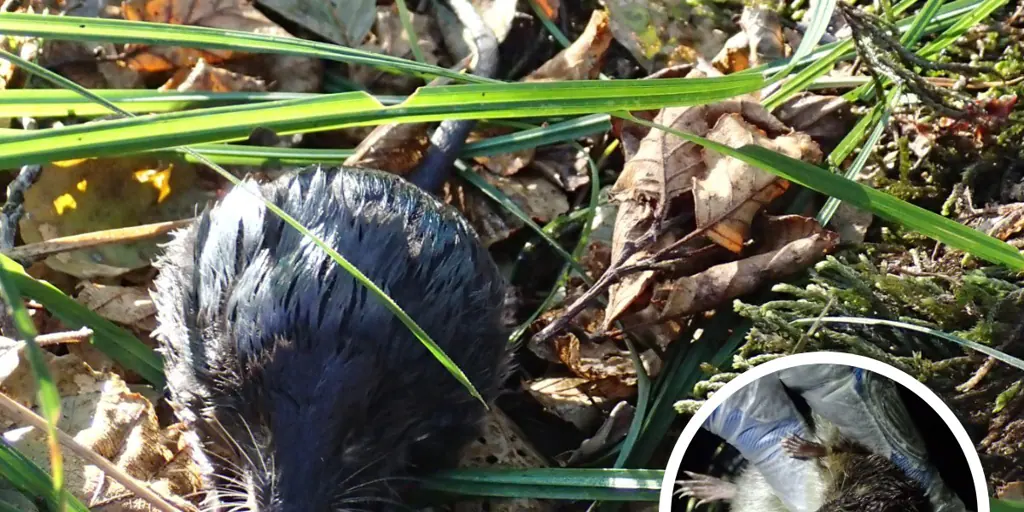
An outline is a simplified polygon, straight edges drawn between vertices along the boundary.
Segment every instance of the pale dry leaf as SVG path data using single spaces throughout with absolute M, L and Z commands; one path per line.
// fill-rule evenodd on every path
M 589 394 L 587 390 L 590 380 L 580 377 L 552 377 L 526 382 L 522 385 L 536 401 L 548 412 L 572 424 L 582 431 L 591 431 L 600 420 L 600 408 L 608 401 L 602 396 Z
M 273 90 L 293 92 L 314 92 L 319 90 L 322 79 L 322 64 L 319 59 L 281 55 L 254 55 L 222 49 L 205 49 L 178 47 L 151 47 L 140 45 L 127 45 L 125 51 L 125 63 L 133 70 L 151 73 L 190 69 L 202 59 L 209 64 L 225 67 L 228 60 L 239 61 L 240 66 L 246 67 L 244 74 L 261 77 L 271 84 Z M 265 16 L 246 0 L 122 0 L 122 15 L 128 20 L 236 30 L 282 37 L 294 37 Z
M 589 153 L 583 148 L 570 145 L 560 145 L 542 148 L 537 148 L 530 166 L 541 173 L 549 180 L 557 184 L 564 190 L 571 193 L 580 191 L 583 187 L 590 185 L 591 171 L 589 164 Z
M 157 90 L 164 91 L 174 90 L 180 92 L 198 91 L 217 92 L 252 91 L 266 91 L 267 87 L 264 81 L 258 78 L 237 73 L 208 64 L 204 59 L 200 59 L 193 68 L 181 68 Z
M 444 187 L 443 197 L 445 202 L 457 208 L 471 224 L 484 247 L 488 247 L 497 242 L 507 239 L 510 235 L 523 227 L 524 223 L 519 219 L 502 209 L 494 207 L 493 201 L 476 188 L 461 181 L 449 180 Z
M 741 31 L 735 34 L 727 40 L 724 46 L 712 61 L 712 65 L 718 70 L 727 74 L 741 71 L 750 68 L 750 41 L 746 32 Z
M 183 509 L 188 504 L 181 496 L 193 496 L 201 488 L 199 470 L 180 425 L 163 429 L 159 426 L 154 408 L 142 395 L 132 392 L 117 375 L 93 371 L 74 355 L 55 356 L 45 351 L 44 356 L 58 380 L 62 414 L 57 426 L 87 448 L 106 458 L 133 477 L 148 484 L 152 489 Z M 150 505 L 132 494 L 97 468 L 68 450 L 64 450 L 65 484 L 67 489 L 96 512 L 150 512 Z M 8 396 L 31 407 L 35 407 L 34 392 L 30 370 L 23 343 L 18 350 L 5 352 L 0 358 L 4 370 L 0 377 L 0 384 Z M 49 472 L 49 458 L 45 432 L 19 425 L 0 413 L 0 421 L 4 426 L 4 440 L 45 470 Z
M 363 50 L 413 60 L 412 45 L 409 36 L 402 25 L 396 5 L 377 7 L 372 33 L 366 42 L 359 47 Z M 390 93 L 408 93 L 424 83 L 421 78 L 406 74 L 395 74 L 385 72 L 376 67 L 363 65 L 349 65 L 349 78 L 354 82 L 374 91 L 384 91 Z M 438 42 L 440 37 L 438 28 L 432 17 L 422 14 L 410 13 L 411 23 L 418 39 L 415 43 L 420 49 L 428 64 L 439 65 L 444 52 Z
M 79 285 L 76 301 L 103 317 L 117 323 L 136 327 L 144 330 L 151 331 L 155 328 L 155 320 L 156 308 L 149 291 L 146 287 L 133 287 L 97 284 L 85 281 Z
M 603 10 L 595 10 L 592 15 L 584 31 L 577 40 L 570 45 L 525 78 L 524 82 L 533 82 L 563 80 L 581 80 L 596 79 L 600 73 L 602 62 L 612 40 L 612 34 L 609 27 L 609 20 L 607 12 Z
M 486 468 L 490 467 L 513 468 L 536 468 L 549 466 L 546 460 L 539 452 L 525 437 L 516 424 L 498 408 L 492 408 L 486 415 L 481 436 L 469 444 L 463 451 L 460 458 L 459 467 L 468 468 Z M 457 512 L 491 511 L 498 512 L 541 512 L 555 509 L 549 503 L 531 499 L 511 499 L 487 498 L 485 499 L 462 499 L 454 507 Z
M 874 219 L 874 215 L 869 211 L 864 210 L 851 205 L 847 202 L 841 202 L 829 224 L 839 235 L 840 241 L 844 243 L 851 243 L 856 244 L 864 242 L 867 231 Z
M 787 52 L 785 39 L 783 35 L 781 19 L 777 12 L 767 8 L 746 6 L 742 12 L 739 23 L 742 30 L 747 34 L 750 47 L 750 63 L 753 67 L 786 57 Z
M 764 239 L 768 242 L 762 253 L 737 261 L 714 266 L 698 274 L 658 284 L 654 290 L 654 302 L 663 304 L 661 312 L 663 318 L 673 318 L 692 314 L 714 308 L 734 298 L 752 292 L 766 283 L 771 283 L 804 269 L 820 259 L 838 243 L 838 236 L 834 233 L 823 229 L 812 219 L 796 216 L 785 216 L 769 219 L 764 230 Z
M 615 343 L 608 341 L 600 343 L 579 340 L 574 334 L 567 334 L 556 338 L 554 342 L 555 350 L 561 362 L 576 375 L 587 379 L 598 388 L 591 391 L 613 400 L 631 398 L 636 382 L 636 371 L 628 350 L 617 347 Z
M 555 185 L 542 178 L 528 175 L 517 175 L 513 177 L 498 176 L 492 173 L 484 171 L 480 174 L 486 181 L 509 197 L 519 208 L 533 219 L 542 223 L 548 222 L 569 211 L 569 205 L 564 193 Z
M 774 115 L 785 124 L 797 131 L 805 133 L 816 140 L 837 141 L 847 134 L 850 123 L 849 104 L 842 96 L 832 96 L 803 92 L 793 96 L 773 111 Z
M 997 490 L 997 498 L 1005 500 L 1014 500 L 1024 502 L 1024 481 L 1017 481 L 1013 482 L 1009 482 Z

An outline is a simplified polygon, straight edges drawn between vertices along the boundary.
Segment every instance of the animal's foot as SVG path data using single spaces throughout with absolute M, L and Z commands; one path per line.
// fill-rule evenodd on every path
M 784 452 L 789 456 L 793 458 L 803 459 L 824 457 L 828 454 L 828 450 L 822 445 L 805 439 L 795 434 L 790 434 L 781 441 L 781 446 Z
M 731 500 L 737 495 L 737 486 L 731 482 L 715 477 L 687 471 L 686 473 L 690 478 L 690 480 L 680 480 L 676 481 L 678 489 L 673 493 L 678 496 L 687 496 L 699 499 L 698 506 L 711 502 L 723 500 Z

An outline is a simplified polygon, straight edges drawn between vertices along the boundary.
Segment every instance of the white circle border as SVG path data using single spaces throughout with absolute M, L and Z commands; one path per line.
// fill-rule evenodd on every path
M 835 364 L 856 367 L 882 375 L 902 385 L 913 392 L 935 410 L 949 428 L 963 451 L 973 478 L 977 499 L 977 512 L 991 512 L 990 500 L 980 459 L 966 430 L 949 407 L 929 388 L 911 376 L 892 366 L 879 360 L 859 355 L 839 352 L 820 351 L 785 356 L 756 366 L 742 373 L 713 394 L 688 422 L 674 447 L 665 471 L 659 498 L 659 512 L 671 512 L 672 493 L 680 465 L 686 450 L 699 430 L 714 410 L 718 408 L 729 396 L 758 379 L 783 370 L 799 366 L 814 364 Z

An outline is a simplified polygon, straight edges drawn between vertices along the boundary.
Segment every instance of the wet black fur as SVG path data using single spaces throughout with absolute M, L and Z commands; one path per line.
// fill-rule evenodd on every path
M 392 313 L 317 247 L 270 212 L 251 194 L 237 188 L 168 245 L 155 291 L 168 386 L 180 417 L 195 424 L 218 477 L 209 504 L 237 504 L 246 495 L 256 510 L 295 511 L 399 509 L 380 500 L 392 500 L 404 481 L 390 478 L 451 465 L 461 446 L 475 435 L 484 410 Z M 314 232 L 363 272 L 397 302 L 461 368 L 489 401 L 497 394 L 506 361 L 506 333 L 500 318 L 505 285 L 496 267 L 459 214 L 400 178 L 378 172 L 352 169 L 326 169 L 290 174 L 260 188 L 264 196 Z

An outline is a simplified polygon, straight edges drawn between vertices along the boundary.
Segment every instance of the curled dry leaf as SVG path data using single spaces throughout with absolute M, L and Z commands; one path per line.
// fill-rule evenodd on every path
M 659 307 L 662 318 L 685 316 L 716 307 L 736 297 L 753 291 L 766 283 L 774 282 L 803 269 L 819 260 L 838 243 L 838 234 L 822 229 L 814 220 L 798 216 L 785 216 L 767 219 L 764 231 L 767 244 L 760 253 L 738 261 L 717 265 L 697 274 L 655 285 L 652 303 L 664 305 Z
M 613 37 L 609 25 L 609 18 L 607 12 L 603 10 L 595 10 L 581 36 L 569 46 L 529 75 L 523 81 L 527 82 L 561 80 L 578 80 L 595 79 L 599 74 L 603 60 Z
M 258 56 L 222 49 L 204 49 L 180 47 L 150 47 L 138 45 L 127 45 L 125 51 L 126 56 L 124 60 L 128 67 L 136 71 L 150 73 L 190 69 L 202 59 L 209 64 L 226 67 L 228 61 L 251 61 L 237 64 L 245 68 L 245 74 L 262 76 L 271 83 L 274 90 L 294 92 L 318 92 L 321 83 L 322 63 L 317 59 L 280 55 L 262 55 Z M 121 7 L 123 17 L 128 20 L 228 29 L 285 37 L 293 37 L 288 32 L 267 18 L 250 3 L 244 0 L 123 0 Z
M 24 242 L 29 243 L 102 230 L 190 218 L 195 211 L 214 196 L 198 178 L 198 167 L 188 163 L 149 156 L 134 156 L 114 159 L 92 159 L 54 163 L 44 166 L 37 181 L 25 194 L 25 213 L 19 224 Z M 44 260 L 52 268 L 80 278 L 120 275 L 127 271 L 147 266 L 159 252 L 158 244 L 167 240 L 163 237 L 126 244 L 114 244 L 57 254 Z
M 198 466 L 192 457 L 190 445 L 180 424 L 163 429 L 159 427 L 155 410 L 146 398 L 129 390 L 123 381 L 114 374 L 95 372 L 74 355 L 57 356 L 44 352 L 47 362 L 56 379 L 63 413 L 57 426 L 84 446 L 109 460 L 133 477 L 148 484 L 152 489 L 183 509 L 189 506 L 182 496 L 194 496 L 201 486 Z M 150 512 L 150 505 L 134 496 L 114 480 L 68 450 L 63 450 L 66 488 L 95 512 Z M 17 348 L 5 351 L 0 357 L 0 384 L 10 397 L 26 405 L 35 406 L 35 386 L 25 354 L 24 343 L 19 343 Z M 5 441 L 45 470 L 49 471 L 49 457 L 45 433 L 15 424 L 12 420 L 0 414 Z
M 736 253 L 740 253 L 748 235 L 750 224 L 756 212 L 787 190 L 789 183 L 767 172 L 753 166 L 711 150 L 705 150 L 703 155 L 706 172 L 703 177 L 694 178 L 695 215 L 698 229 L 708 227 L 707 235 L 715 242 Z M 820 161 L 821 155 L 820 151 L 807 135 L 797 133 L 782 135 L 773 140 L 762 134 L 759 129 L 746 122 L 737 114 L 726 114 L 721 117 L 707 136 L 710 140 L 732 147 L 755 144 L 797 159 Z
M 445 201 L 457 207 L 466 217 L 477 231 L 482 243 L 486 246 L 505 239 L 524 226 L 523 222 L 474 187 L 451 180 L 445 187 Z M 480 176 L 512 200 L 519 208 L 533 219 L 543 224 L 568 211 L 569 207 L 568 200 L 557 186 L 540 177 L 529 175 L 519 175 L 512 177 L 498 176 L 484 170 L 479 172 Z
M 554 347 L 559 359 L 576 375 L 588 379 L 595 387 L 592 392 L 613 400 L 626 399 L 632 396 L 637 377 L 635 368 L 628 350 L 618 347 L 614 342 L 608 341 L 597 343 L 580 339 L 571 333 L 555 338 Z M 649 376 L 656 376 L 659 368 L 650 364 L 657 358 L 651 349 L 639 354 Z

